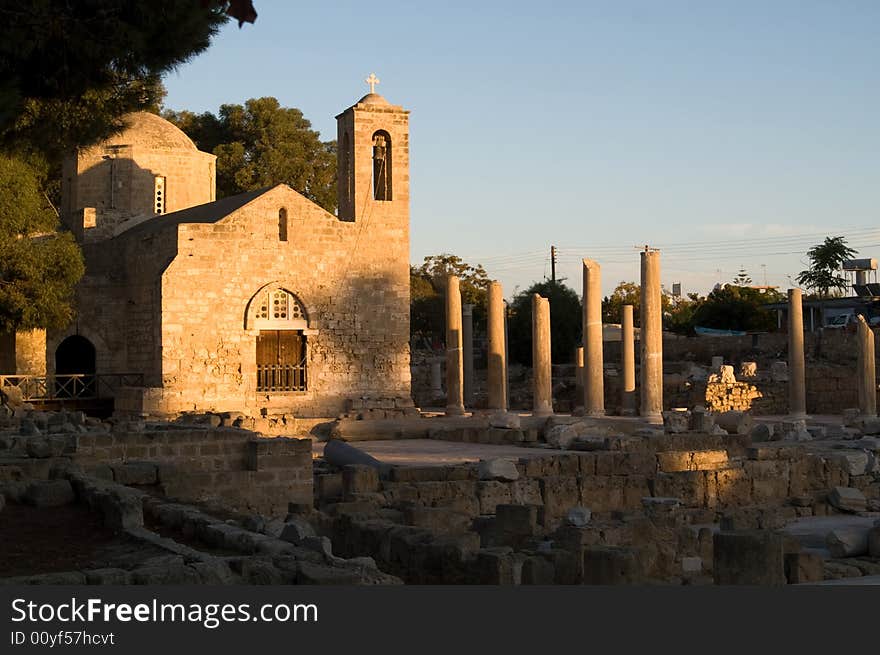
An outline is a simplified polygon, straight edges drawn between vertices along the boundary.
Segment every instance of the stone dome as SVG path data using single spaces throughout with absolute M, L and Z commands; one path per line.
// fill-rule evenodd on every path
M 379 105 L 391 105 L 384 97 L 377 93 L 369 93 L 363 97 L 357 102 L 359 103 Z
M 108 138 L 102 145 L 107 146 L 117 145 L 122 146 L 140 146 L 152 149 L 168 149 L 198 151 L 195 144 L 184 132 L 170 122 L 155 114 L 147 112 L 133 112 L 122 118 L 126 126 L 123 131 Z

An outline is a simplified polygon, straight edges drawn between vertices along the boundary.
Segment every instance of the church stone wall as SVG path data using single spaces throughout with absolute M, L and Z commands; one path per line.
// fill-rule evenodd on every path
M 288 411 L 304 416 L 330 416 L 345 410 L 345 399 L 364 395 L 409 396 L 409 284 L 407 224 L 380 212 L 370 221 L 344 223 L 288 188 L 280 185 L 218 223 L 180 225 L 178 229 L 179 253 L 161 277 L 161 332 L 162 394 L 153 410 L 170 413 L 189 410 L 252 411 L 264 408 Z M 299 297 L 309 315 L 309 333 L 307 337 L 308 391 L 270 395 L 256 393 L 256 339 L 258 332 L 247 325 L 246 309 L 252 297 L 262 289 L 279 286 Z M 287 243 L 278 239 L 278 211 L 286 207 L 289 222 Z M 142 280 L 133 268 L 129 285 L 146 287 L 154 277 L 146 268 Z

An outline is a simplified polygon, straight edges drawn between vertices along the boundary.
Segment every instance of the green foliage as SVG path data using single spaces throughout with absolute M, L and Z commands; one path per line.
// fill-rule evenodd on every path
M 476 333 L 485 329 L 487 302 L 487 292 L 490 281 L 482 265 L 472 266 L 457 256 L 444 253 L 439 255 L 425 257 L 421 267 L 411 267 L 410 274 L 411 304 L 411 333 L 416 340 L 427 346 L 439 348 L 445 340 L 445 297 L 447 275 L 457 275 L 460 279 L 460 290 L 463 304 L 474 304 L 474 329 Z
M 846 279 L 839 274 L 844 260 L 852 257 L 858 252 L 847 245 L 846 239 L 841 236 L 835 237 L 826 237 L 823 243 L 813 246 L 807 253 L 811 266 L 806 270 L 800 272 L 796 278 L 798 283 L 815 291 L 822 299 L 834 293 L 839 294 L 846 290 L 848 284 Z
M 664 313 L 663 320 L 663 325 L 664 329 L 674 333 L 685 335 L 692 335 L 694 326 L 694 316 L 696 311 L 704 300 L 698 293 L 691 293 L 685 298 L 681 298 L 672 300 L 668 308 Z
M 57 148 L 59 140 L 66 147 L 88 145 L 119 128 L 115 121 L 125 112 L 145 108 L 156 101 L 155 89 L 162 74 L 185 62 L 208 47 L 212 36 L 227 19 L 225 3 L 209 3 L 190 0 L 80 0 L 76 2 L 57 2 L 53 0 L 32 0 L 3 10 L 3 37 L 0 41 L 0 133 L 7 148 L 35 135 L 40 128 L 48 128 L 53 135 L 45 140 Z
M 602 302 L 602 319 L 604 323 L 620 323 L 622 319 L 622 307 L 628 304 L 633 306 L 633 320 L 635 328 L 640 326 L 640 307 L 641 289 L 639 284 L 635 282 L 621 281 L 613 291 L 611 295 L 604 298 Z M 675 302 L 671 295 L 664 289 L 661 295 L 661 307 L 664 314 L 669 313 Z
M 64 327 L 73 315 L 71 301 L 74 287 L 84 273 L 82 255 L 71 234 L 56 232 L 58 225 L 57 217 L 41 191 L 38 177 L 28 165 L 20 160 L 0 155 L 0 331 L 5 331 Z
M 764 307 L 767 303 L 777 301 L 779 294 L 762 293 L 758 290 L 743 286 L 725 285 L 714 290 L 702 301 L 695 306 L 691 317 L 692 325 L 696 326 L 719 329 L 751 331 L 769 331 L 776 328 L 776 320 L 773 314 Z
M 249 99 L 244 105 L 222 105 L 217 116 L 210 113 L 196 114 L 189 112 L 165 112 L 163 116 L 181 128 L 201 150 L 212 152 L 217 156 L 217 196 L 224 197 L 281 183 L 286 184 L 332 213 L 336 210 L 337 199 L 336 180 L 336 141 L 321 142 L 319 133 L 313 130 L 299 109 L 281 107 L 276 98 Z
M 635 327 L 639 325 L 640 292 L 641 292 L 640 286 L 634 282 L 621 281 L 613 291 L 611 295 L 604 298 L 602 304 L 602 317 L 603 323 L 620 323 L 622 319 L 622 307 L 625 305 L 633 305 L 634 323 Z
M 551 331 L 551 357 L 554 364 L 573 363 L 575 349 L 581 341 L 582 327 L 582 307 L 579 296 L 576 292 L 561 281 L 554 282 L 546 280 L 534 284 L 524 291 L 515 296 L 511 305 L 508 321 L 509 355 L 512 360 L 527 366 L 532 365 L 532 295 L 537 293 L 549 300 Z

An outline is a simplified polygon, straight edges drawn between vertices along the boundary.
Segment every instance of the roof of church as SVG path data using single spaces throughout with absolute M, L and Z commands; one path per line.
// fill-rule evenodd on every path
M 215 223 L 244 206 L 277 185 L 271 186 L 228 197 L 212 202 L 148 219 L 123 232 L 122 235 L 143 234 L 149 234 L 157 232 L 170 226 L 193 223 Z
M 185 133 L 170 122 L 155 114 L 147 112 L 135 112 L 126 115 L 124 119 L 126 126 L 123 131 L 106 139 L 101 145 L 108 146 L 112 145 L 129 146 L 144 146 L 149 148 L 197 150 L 195 144 Z
M 371 92 L 362 97 L 358 102 L 359 103 L 371 104 L 384 105 L 391 105 L 384 97 L 377 93 Z

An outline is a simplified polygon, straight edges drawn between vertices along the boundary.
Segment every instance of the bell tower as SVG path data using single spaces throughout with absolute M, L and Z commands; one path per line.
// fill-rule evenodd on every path
M 374 90 L 379 81 L 372 73 L 366 81 L 371 91 L 350 108 L 337 116 L 338 138 L 338 216 L 341 221 L 355 222 L 374 216 L 380 216 L 385 220 L 397 218 L 408 224 L 409 214 L 409 146 L 408 111 L 399 106 L 392 105 Z

